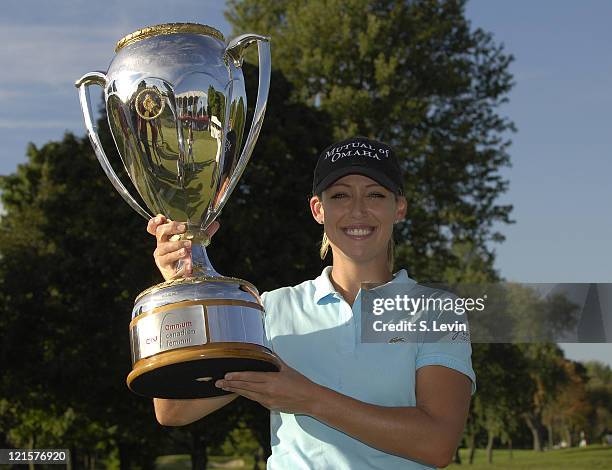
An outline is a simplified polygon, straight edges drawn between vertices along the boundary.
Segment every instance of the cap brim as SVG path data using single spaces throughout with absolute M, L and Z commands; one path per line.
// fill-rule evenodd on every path
M 368 167 L 353 166 L 351 167 L 344 167 L 331 172 L 324 178 L 318 184 L 313 190 L 313 194 L 319 194 L 330 186 L 336 181 L 341 178 L 348 175 L 355 174 L 366 176 L 372 179 L 389 190 L 394 193 L 398 193 L 401 188 L 386 175 L 382 172 Z

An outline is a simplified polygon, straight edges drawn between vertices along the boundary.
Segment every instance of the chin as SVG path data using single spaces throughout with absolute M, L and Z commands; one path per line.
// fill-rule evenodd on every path
M 386 264 L 386 250 L 383 257 L 379 254 L 373 256 L 371 250 L 363 251 L 359 251 L 343 251 L 344 256 L 353 263 L 358 264 L 366 264 L 374 262 L 379 258 L 383 258 Z

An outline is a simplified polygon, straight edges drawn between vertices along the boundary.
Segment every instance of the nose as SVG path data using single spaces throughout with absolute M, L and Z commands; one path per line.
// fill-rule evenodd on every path
M 365 198 L 361 197 L 353 197 L 351 203 L 350 211 L 353 218 L 363 218 L 366 214 L 366 203 Z

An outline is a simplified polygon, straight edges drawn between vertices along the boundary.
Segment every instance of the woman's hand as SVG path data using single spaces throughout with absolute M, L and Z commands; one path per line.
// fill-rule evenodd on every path
M 296 414 L 312 414 L 313 405 L 322 386 L 313 382 L 280 360 L 281 366 L 279 372 L 232 372 L 225 374 L 224 379 L 216 381 L 215 385 L 224 390 L 233 392 L 258 402 L 270 410 Z
M 160 214 L 149 220 L 146 231 L 157 238 L 157 245 L 153 255 L 157 266 L 166 281 L 180 277 L 187 277 L 192 273 L 191 252 L 191 241 L 187 240 L 176 240 L 175 235 L 179 236 L 186 231 L 186 224 L 181 222 L 172 221 Z M 215 221 L 206 230 L 207 235 L 211 238 L 216 232 L 220 226 L 219 222 Z M 179 259 L 184 261 L 179 271 L 176 270 Z M 175 240 L 171 240 L 174 236 Z

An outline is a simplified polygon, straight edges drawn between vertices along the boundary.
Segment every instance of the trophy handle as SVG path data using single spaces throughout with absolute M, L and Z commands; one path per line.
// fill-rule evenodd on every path
M 88 136 L 90 140 L 98 160 L 107 176 L 115 188 L 127 203 L 139 214 L 147 220 L 154 217 L 145 211 L 131 195 L 119 179 L 110 164 L 104 151 L 91 115 L 91 108 L 89 90 L 89 85 L 97 85 L 104 88 L 106 83 L 106 75 L 101 72 L 91 72 L 84 75 L 74 83 L 79 91 L 79 97 Z
M 257 98 L 253 118 L 245 144 L 235 169 L 229 180 L 227 189 L 222 196 L 217 206 L 217 214 L 218 214 L 237 184 L 251 156 L 262 126 L 269 92 L 269 87 L 271 75 L 271 57 L 270 52 L 269 37 L 252 34 L 243 34 L 231 40 L 228 45 L 225 52 L 231 59 L 236 67 L 241 67 L 243 62 L 243 57 L 246 50 L 250 45 L 256 42 L 258 46 L 259 68 L 259 80 Z

